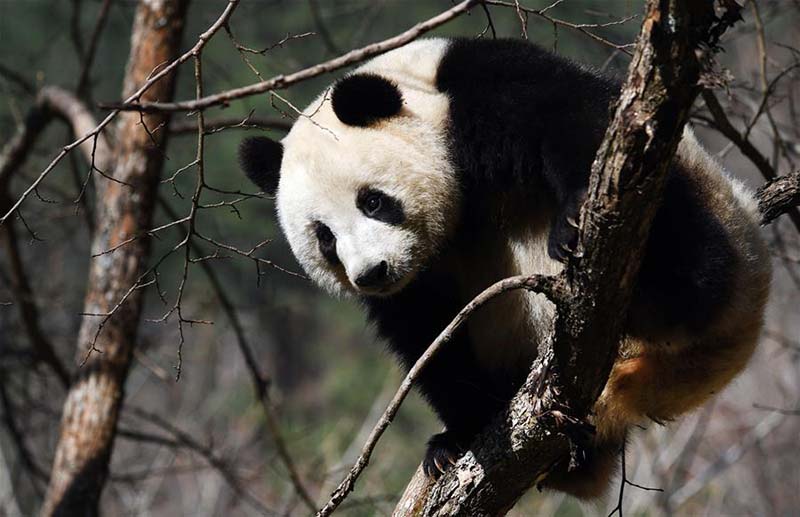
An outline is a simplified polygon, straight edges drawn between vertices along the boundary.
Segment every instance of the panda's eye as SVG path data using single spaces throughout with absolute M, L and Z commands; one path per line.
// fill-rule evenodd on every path
M 368 215 L 373 215 L 381 209 L 382 201 L 383 196 L 379 193 L 371 193 L 365 201 L 364 207 Z
M 358 192 L 356 199 L 356 205 L 361 212 L 368 217 L 391 225 L 397 225 L 402 224 L 405 220 L 405 216 L 401 202 L 397 199 L 377 189 L 370 187 L 363 187 Z
M 322 245 L 329 246 L 334 243 L 335 239 L 334 235 L 328 226 L 318 221 L 315 225 L 315 233 L 318 240 Z

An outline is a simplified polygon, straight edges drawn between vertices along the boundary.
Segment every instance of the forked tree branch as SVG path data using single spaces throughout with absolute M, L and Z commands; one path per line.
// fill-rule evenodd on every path
M 76 134 L 81 134 L 91 129 L 95 124 L 93 117 L 85 105 L 67 91 L 57 87 L 44 87 L 38 94 L 35 102 L 15 134 L 0 153 L 0 212 L 4 213 L 12 205 L 10 187 L 13 176 L 24 163 L 42 131 L 54 117 L 64 120 Z M 70 386 L 70 372 L 55 352 L 55 346 L 42 330 L 39 321 L 39 313 L 19 245 L 17 230 L 12 221 L 0 226 L 0 238 L 9 262 L 11 281 L 10 287 L 19 308 L 22 323 L 36 358 L 51 369 L 64 387 Z M 94 162 L 105 168 L 110 162 L 110 151 L 104 135 L 99 135 L 94 147 L 88 140 L 80 148 L 91 162 L 94 153 Z

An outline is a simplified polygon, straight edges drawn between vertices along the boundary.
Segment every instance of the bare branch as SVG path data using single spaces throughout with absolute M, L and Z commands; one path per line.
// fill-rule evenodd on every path
M 776 178 L 768 182 L 759 189 L 758 194 L 759 209 L 762 215 L 761 224 L 765 225 L 771 222 L 781 215 L 786 213 L 790 215 L 797 214 L 797 206 L 800 205 L 800 170 L 792 174 Z
M 291 482 L 295 490 L 309 510 L 314 511 L 316 507 L 313 499 L 302 481 L 294 461 L 289 452 L 268 393 L 270 382 L 268 378 L 262 373 L 252 349 L 245 335 L 243 326 L 231 301 L 223 288 L 222 284 L 211 265 L 206 261 L 201 261 L 200 265 L 219 301 L 222 309 L 229 321 L 236 337 L 236 341 L 249 373 L 256 397 L 262 407 L 264 413 L 268 431 L 274 443 L 279 457 L 286 468 Z M 163 199 L 161 205 L 171 219 L 176 219 L 178 215 Z M 188 246 L 197 252 L 196 246 L 191 240 Z
M 203 33 L 199 36 L 198 40 L 191 49 L 179 57 L 168 62 L 163 68 L 159 65 L 154 67 L 147 79 L 126 98 L 126 103 L 137 102 L 141 99 L 142 95 L 162 79 L 170 74 L 180 65 L 189 59 L 205 46 L 208 41 L 228 20 L 238 4 L 239 0 L 229 0 L 225 9 L 218 19 Z M 0 224 L 4 223 L 20 206 L 64 157 L 71 150 L 92 138 L 96 141 L 106 126 L 119 114 L 121 110 L 115 110 L 110 113 L 96 126 L 91 130 L 87 132 L 76 131 L 76 134 L 84 134 L 82 136 L 64 148 L 49 164 L 29 187 L 0 219 Z M 160 68 L 158 72 L 154 71 Z
M 521 13 L 532 14 L 549 22 L 555 27 L 561 26 L 579 32 L 600 43 L 631 56 L 633 44 L 617 44 L 589 30 L 624 24 L 638 17 L 636 16 L 629 16 L 616 21 L 597 24 L 577 24 L 553 17 L 546 12 L 561 3 L 561 1 L 557 1 L 546 7 L 541 9 L 528 8 L 520 5 L 518 0 L 511 1 L 497 0 L 483 0 L 485 4 L 507 7 L 515 9 L 522 23 L 523 33 L 527 38 L 527 25 Z
M 126 292 L 146 268 L 149 257 L 148 239 L 129 244 L 118 252 L 90 262 L 84 306 L 84 313 L 108 313 L 115 301 L 122 299 L 113 310 L 113 319 L 109 316 L 101 334 L 92 317 L 84 317 L 81 322 L 75 356 L 84 356 L 87 343 L 93 349 L 96 343 L 103 353 L 93 355 L 80 371 L 65 400 L 49 486 L 42 509 L 42 515 L 96 515 L 101 493 L 106 481 L 119 413 L 123 400 L 124 386 L 133 356 L 142 304 L 141 288 L 132 294 Z M 166 131 L 154 134 L 158 147 L 154 148 L 150 135 L 143 131 L 137 113 L 120 116 L 116 129 L 117 144 L 114 149 L 112 177 L 118 182 L 102 182 L 97 185 L 96 218 L 100 223 L 92 241 L 93 252 L 112 247 L 120 240 L 150 228 L 158 183 L 164 157 L 162 148 L 166 143 Z M 131 33 L 131 43 L 122 94 L 137 98 L 145 93 L 150 98 L 170 98 L 174 90 L 174 74 L 157 83 L 152 82 L 152 70 L 163 62 L 172 62 L 178 54 L 185 21 L 188 0 L 170 2 L 139 2 Z M 100 132 L 112 119 L 108 117 L 86 135 L 95 136 L 90 152 L 94 158 L 102 143 Z M 146 121 L 152 128 L 168 122 L 168 116 L 147 116 Z M 73 143 L 73 147 L 88 141 L 88 136 Z M 85 124 L 90 127 L 93 122 L 86 120 Z M 144 82 L 147 87 L 136 87 Z M 76 134 L 84 129 L 78 126 Z
M 206 134 L 211 134 L 230 129 L 240 129 L 247 130 L 251 129 L 288 131 L 291 127 L 293 121 L 285 118 L 265 118 L 253 117 L 252 113 L 244 118 L 234 118 L 232 117 L 207 120 L 205 124 Z M 176 121 L 171 124 L 169 128 L 170 133 L 177 135 L 196 134 L 197 129 L 195 122 L 185 121 Z
M 25 161 L 39 135 L 55 114 L 63 119 L 75 129 L 93 125 L 93 119 L 84 106 L 67 92 L 57 87 L 47 87 L 40 92 L 34 105 L 30 110 L 24 123 L 5 147 L 0 158 L 0 211 L 5 212 L 11 205 L 10 182 L 13 175 Z M 38 310 L 21 254 L 14 225 L 10 222 L 0 226 L 0 235 L 10 263 L 11 273 L 11 289 L 17 301 L 23 324 L 37 359 L 50 367 L 64 387 L 70 386 L 69 372 L 57 355 L 54 346 L 40 328 Z M 107 161 L 108 149 L 105 140 L 101 139 L 99 143 L 103 162 Z M 20 218 L 21 223 L 25 224 L 24 219 Z
M 243 87 L 229 90 L 195 100 L 170 103 L 158 102 L 137 102 L 137 99 L 129 99 L 120 104 L 105 105 L 116 110 L 126 110 L 152 112 L 197 111 L 207 109 L 214 106 L 227 106 L 231 101 L 275 90 L 283 89 L 302 81 L 325 74 L 399 47 L 448 22 L 471 9 L 479 0 L 466 0 L 436 16 L 418 24 L 396 36 L 352 51 L 330 60 L 287 75 L 279 75 L 267 80 Z
M 39 93 L 40 102 L 57 117 L 61 118 L 68 124 L 75 135 L 90 133 L 96 125 L 96 121 L 88 107 L 75 96 L 66 90 L 55 86 L 45 86 Z M 85 139 L 79 146 L 81 151 L 94 168 L 104 171 L 111 167 L 111 149 L 108 141 L 103 133 L 99 133 L 90 141 Z M 74 143 L 65 147 L 65 149 L 74 147 Z
M 219 456 L 210 445 L 204 445 L 183 430 L 156 414 L 138 407 L 129 407 L 128 412 L 140 419 L 156 426 L 170 435 L 167 437 L 135 430 L 120 429 L 119 434 L 127 439 L 150 442 L 189 450 L 201 456 L 223 479 L 235 493 L 253 507 L 258 510 L 260 515 L 276 515 L 276 513 L 265 506 L 260 501 L 241 485 L 241 481 L 235 474 L 233 469 L 227 460 Z

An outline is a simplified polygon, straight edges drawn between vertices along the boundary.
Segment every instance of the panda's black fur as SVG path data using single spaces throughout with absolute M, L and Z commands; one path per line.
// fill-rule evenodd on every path
M 470 255 L 480 237 L 489 233 L 503 234 L 526 213 L 543 217 L 549 233 L 547 247 L 549 255 L 561 262 L 574 244 L 577 215 L 586 193 L 591 163 L 603 138 L 621 83 L 522 40 L 457 39 L 450 41 L 436 69 L 435 88 L 449 98 L 446 141 L 461 190 L 460 217 L 441 254 L 433 258 L 408 286 L 388 297 L 362 297 L 371 321 L 407 369 L 474 295 L 459 292 L 458 279 L 445 261 L 450 258 Z M 676 160 L 670 171 L 662 204 L 654 220 L 628 321 L 628 333 L 635 338 L 657 341 L 676 332 L 702 337 L 720 319 L 723 309 L 733 303 L 733 288 L 742 268 L 742 252 L 720 220 L 709 185 L 687 168 L 688 160 Z M 466 327 L 462 327 L 421 373 L 418 386 L 446 426 L 446 431 L 431 438 L 424 465 L 427 472 L 434 475 L 468 447 L 472 438 L 504 408 L 527 374 L 528 363 L 511 372 L 492 373 L 476 357 Z M 403 95 L 393 82 L 371 72 L 350 75 L 335 84 L 332 94 L 334 112 L 343 123 L 379 132 L 381 120 L 403 115 Z M 587 454 L 597 462 L 583 466 L 584 476 L 603 479 L 580 480 L 580 473 L 554 474 L 550 485 L 581 496 L 594 496 L 603 490 L 623 437 L 617 436 Z M 244 169 L 265 191 L 274 192 L 274 182 L 258 183 L 265 170 L 273 170 L 257 158 L 263 154 L 245 142 L 242 155 Z M 745 363 L 750 352 L 746 345 L 741 352 L 734 349 L 719 373 L 722 386 Z M 668 419 L 707 398 L 708 393 L 693 399 L 685 394 L 665 412 Z M 688 360 L 701 362 L 715 356 L 708 350 Z M 684 371 L 667 378 L 682 382 Z M 752 324 L 761 325 L 759 313 Z M 662 415 L 656 408 L 652 416 Z

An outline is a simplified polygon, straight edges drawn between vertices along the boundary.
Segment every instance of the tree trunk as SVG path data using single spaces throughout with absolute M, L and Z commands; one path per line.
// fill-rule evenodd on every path
M 41 515 L 97 515 L 100 495 L 106 481 L 124 385 L 130 366 L 141 310 L 141 288 L 128 293 L 145 270 L 149 255 L 149 239 L 138 239 L 109 254 L 92 259 L 84 308 L 86 314 L 114 314 L 109 317 L 84 316 L 80 330 L 77 349 L 78 361 L 84 361 L 89 349 L 95 348 L 79 371 L 64 404 L 60 433 L 49 485 Z M 122 113 L 116 125 L 110 160 L 97 159 L 96 164 L 110 163 L 109 169 L 101 172 L 114 177 L 114 181 L 97 176 L 96 231 L 92 244 L 92 255 L 100 253 L 151 227 L 151 222 L 168 131 L 156 129 L 168 122 L 166 114 L 145 115 L 142 121 L 138 113 Z M 184 25 L 188 0 L 142 0 L 138 6 L 131 35 L 131 47 L 123 88 L 123 97 L 128 97 L 156 68 L 177 57 Z M 167 75 L 144 93 L 141 99 L 162 100 L 173 98 L 174 75 Z M 102 323 L 102 330 L 98 335 L 98 325 Z

